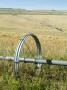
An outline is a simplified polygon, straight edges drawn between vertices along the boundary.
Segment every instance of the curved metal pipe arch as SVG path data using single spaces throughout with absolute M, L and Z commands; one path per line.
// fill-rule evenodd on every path
M 39 40 L 36 35 L 35 35 L 32 33 L 28 33 L 22 37 L 18 43 L 15 50 L 15 54 L 14 65 L 14 73 L 16 74 L 19 67 L 19 63 L 18 65 L 19 61 L 19 56 L 21 48 L 26 40 L 27 40 L 27 38 L 31 36 L 34 40 L 36 45 L 37 51 L 37 59 L 38 57 L 38 60 L 41 55 L 41 46 Z

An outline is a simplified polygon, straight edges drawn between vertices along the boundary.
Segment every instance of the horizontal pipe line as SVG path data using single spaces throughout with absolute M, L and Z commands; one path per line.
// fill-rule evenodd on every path
M 67 61 L 62 61 L 64 60 L 60 61 L 62 60 L 58 61 L 60 60 L 38 60 L 27 58 L 24 60 L 24 58 L 23 58 L 18 59 L 22 62 L 31 63 L 39 64 L 43 64 L 56 65 L 60 65 L 67 66 Z
M 8 56 L 0 56 L 0 60 L 14 60 L 14 57 Z
M 67 66 L 67 61 L 59 60 L 47 60 L 43 59 L 45 60 L 40 60 L 29 58 L 19 58 L 20 63 L 21 62 L 32 63 L 39 64 L 43 64 L 56 65 L 60 65 Z M 14 62 L 14 57 L 8 56 L 0 56 L 0 60 L 13 60 Z

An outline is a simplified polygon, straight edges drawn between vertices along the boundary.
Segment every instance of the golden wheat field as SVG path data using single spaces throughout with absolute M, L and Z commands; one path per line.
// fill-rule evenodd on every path
M 5 54 L 13 55 L 14 50 L 18 41 L 21 36 L 22 36 L 26 33 L 31 32 L 37 35 L 40 41 L 42 48 L 42 56 L 45 58 L 60 59 L 67 59 L 67 15 L 16 15 L 4 14 L 2 15 L 1 13 L 0 18 L 0 54 L 2 54 L 2 51 L 5 51 Z

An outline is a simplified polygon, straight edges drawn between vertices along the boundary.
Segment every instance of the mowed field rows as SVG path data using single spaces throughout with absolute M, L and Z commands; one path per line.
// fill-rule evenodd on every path
M 9 55 L 13 55 L 14 50 L 17 43 L 20 37 L 26 33 L 32 32 L 33 33 L 37 35 L 41 43 L 42 49 L 42 54 L 44 58 L 48 58 L 63 59 L 67 59 L 67 15 L 18 15 L 2 14 L 4 15 L 0 15 L 0 51 L 3 51 L 5 48 L 5 51 L 9 52 Z

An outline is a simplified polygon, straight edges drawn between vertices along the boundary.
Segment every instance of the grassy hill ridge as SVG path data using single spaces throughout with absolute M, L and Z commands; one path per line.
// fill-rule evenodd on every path
M 19 9 L 11 8 L 0 8 L 0 14 L 29 14 L 40 15 L 38 14 L 43 15 L 50 15 L 48 14 L 55 15 L 67 15 L 67 10 L 31 10 L 21 9 L 17 8 Z

